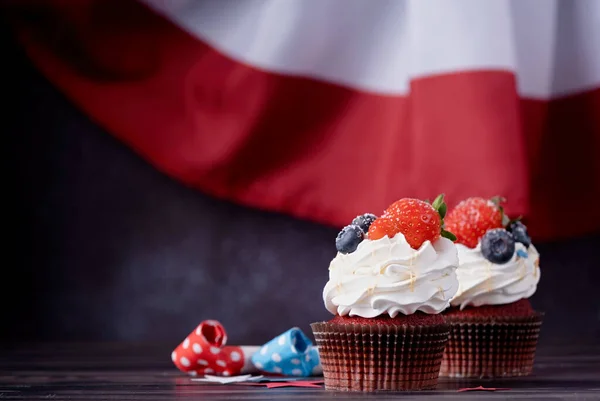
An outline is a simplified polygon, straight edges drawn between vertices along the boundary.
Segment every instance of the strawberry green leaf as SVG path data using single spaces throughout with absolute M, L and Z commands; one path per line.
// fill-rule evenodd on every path
M 504 212 L 503 210 L 501 211 L 502 215 L 502 223 L 503 227 L 507 227 L 510 223 L 511 222 L 509 218 Z
M 444 194 L 439 194 L 435 199 L 432 204 L 432 206 L 435 210 L 439 210 L 439 209 L 444 202 Z
M 491 198 L 490 197 L 490 201 L 494 203 L 496 206 L 500 207 L 501 203 L 502 203 L 506 202 L 506 198 L 505 198 L 501 196 L 495 196 Z
M 454 242 L 455 241 L 457 240 L 457 237 L 452 233 L 443 229 L 442 228 L 441 235 L 441 236 L 450 240 Z
M 447 210 L 447 205 L 444 203 L 442 203 L 438 210 L 438 212 L 442 220 L 442 224 L 443 224 L 443 220 L 446 214 Z
M 503 206 L 500 205 L 505 202 L 506 202 L 506 198 L 499 196 L 495 196 L 490 199 L 491 203 L 492 202 L 496 205 L 500 212 L 502 217 L 502 224 L 505 228 L 510 223 L 510 219 L 506 216 Z

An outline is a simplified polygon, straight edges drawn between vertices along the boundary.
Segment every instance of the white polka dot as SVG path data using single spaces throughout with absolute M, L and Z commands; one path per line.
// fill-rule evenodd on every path
M 190 366 L 190 360 L 185 357 L 181 357 L 180 360 L 180 362 L 183 366 L 188 367 Z
M 186 349 L 189 347 L 189 342 L 190 342 L 188 338 L 186 338 L 183 343 L 183 348 Z
M 217 326 L 218 324 L 219 323 L 213 320 L 207 320 L 205 323 L 211 326 Z
M 241 360 L 241 356 L 239 352 L 235 351 L 233 351 L 230 356 L 231 360 L 235 362 L 239 361 Z
M 197 362 L 198 364 L 203 366 L 207 366 L 209 365 L 208 361 L 201 359 L 200 358 Z
M 268 349 L 266 345 L 262 347 L 260 351 L 261 356 L 262 355 L 265 355 L 267 353 Z
M 307 354 L 305 357 L 305 359 L 308 363 L 311 359 L 311 358 L 310 354 Z
M 220 353 L 220 348 L 212 346 L 210 348 L 211 353 L 216 354 Z
M 300 369 L 293 369 L 292 372 L 293 375 L 298 376 L 303 376 L 303 371 Z
M 226 362 L 222 360 L 218 360 L 217 362 L 216 360 L 216 363 L 218 366 L 225 367 L 227 366 Z
M 204 371 L 205 374 L 209 374 L 214 373 L 214 370 L 210 368 L 206 368 Z
M 296 365 L 300 365 L 301 363 L 301 361 L 299 359 L 295 358 L 294 357 L 291 361 L 292 364 Z
M 278 367 L 274 367 L 273 370 L 276 373 L 282 373 L 282 368 Z
M 171 355 L 171 358 L 173 362 L 175 362 L 177 357 L 177 355 L 175 351 L 173 351 Z
M 201 328 L 202 327 L 198 326 L 195 332 L 197 336 L 198 335 L 201 335 Z
M 263 368 L 263 364 L 259 362 L 255 362 L 255 367 L 259 369 L 262 369 Z
M 271 359 L 275 362 L 281 362 L 282 358 L 281 357 L 278 353 L 274 353 L 271 355 Z
M 222 375 L 225 376 L 229 376 L 232 374 L 228 371 L 226 370 L 222 372 Z
M 197 376 L 197 372 L 195 371 L 191 371 L 187 373 L 191 376 Z
M 194 343 L 192 346 L 193 352 L 197 354 L 199 354 L 203 352 L 202 348 L 198 343 Z
M 286 341 L 286 338 L 284 336 L 280 336 L 278 340 L 278 344 L 280 345 L 284 345 Z

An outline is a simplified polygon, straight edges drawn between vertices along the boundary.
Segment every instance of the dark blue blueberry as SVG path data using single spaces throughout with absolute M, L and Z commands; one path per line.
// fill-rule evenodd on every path
M 364 238 L 364 233 L 360 227 L 356 225 L 350 225 L 343 228 L 338 235 L 336 239 L 336 248 L 340 253 L 347 254 L 355 251 L 360 243 Z
M 522 243 L 527 249 L 531 244 L 531 239 L 528 234 L 527 229 L 525 225 L 519 221 L 515 221 L 510 224 L 508 228 L 512 234 L 516 242 Z
M 515 241 L 512 234 L 504 229 L 494 229 L 487 231 L 481 240 L 481 250 L 484 257 L 491 262 L 497 264 L 503 264 L 508 262 L 513 256 L 515 252 Z
M 352 220 L 352 225 L 356 225 L 360 227 L 364 233 L 367 233 L 371 224 L 378 218 L 375 215 L 368 213 L 362 215 L 358 216 Z

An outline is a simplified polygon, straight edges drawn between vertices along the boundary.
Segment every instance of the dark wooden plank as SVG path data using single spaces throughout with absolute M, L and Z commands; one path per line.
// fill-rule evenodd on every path
M 267 390 L 263 388 L 234 385 L 209 385 L 193 382 L 174 368 L 170 361 L 170 346 L 147 344 L 33 344 L 10 347 L 5 346 L 0 349 L 0 399 L 25 400 L 49 399 L 58 400 L 144 400 L 149 401 L 179 398 L 195 398 L 205 400 L 235 399 L 239 400 L 298 399 L 320 400 L 339 399 L 421 399 L 472 399 L 583 400 L 600 400 L 600 345 L 566 342 L 562 344 L 543 346 L 538 352 L 534 373 L 531 377 L 507 380 L 479 380 L 460 382 L 442 379 L 437 390 L 420 392 L 363 394 L 330 392 L 323 389 L 288 388 Z M 487 387 L 509 387 L 511 391 L 499 392 L 456 393 L 460 387 L 475 387 L 480 385 Z

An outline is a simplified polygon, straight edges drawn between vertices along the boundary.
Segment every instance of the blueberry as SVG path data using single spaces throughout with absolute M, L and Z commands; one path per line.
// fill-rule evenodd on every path
M 371 224 L 378 218 L 375 215 L 368 213 L 362 215 L 358 216 L 352 220 L 352 225 L 356 225 L 360 227 L 364 233 L 367 233 Z
M 340 253 L 347 254 L 355 251 L 360 243 L 364 238 L 364 233 L 362 229 L 357 225 L 350 225 L 343 228 L 338 235 L 336 239 L 336 248 Z
M 511 232 L 516 242 L 521 242 L 527 249 L 531 244 L 531 239 L 528 234 L 527 229 L 525 225 L 519 221 L 515 221 L 510 224 L 508 228 Z
M 515 241 L 512 234 L 504 229 L 493 229 L 486 232 L 486 233 L 481 240 L 481 250 L 484 257 L 491 262 L 497 264 L 503 264 L 508 262 L 513 256 L 515 252 Z

